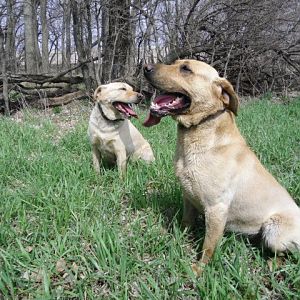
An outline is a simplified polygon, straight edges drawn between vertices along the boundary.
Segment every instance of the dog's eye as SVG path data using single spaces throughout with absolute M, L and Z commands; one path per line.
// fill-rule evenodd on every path
M 181 65 L 180 67 L 180 71 L 186 73 L 192 73 L 192 70 L 186 65 Z
M 122 88 L 118 89 L 121 90 L 126 91 L 126 88 Z

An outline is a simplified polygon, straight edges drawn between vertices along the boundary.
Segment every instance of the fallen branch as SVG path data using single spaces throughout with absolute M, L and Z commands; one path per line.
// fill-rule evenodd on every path
M 41 89 L 37 88 L 33 89 L 27 89 L 23 87 L 19 86 L 13 89 L 23 94 L 24 95 L 29 95 L 33 97 L 35 97 L 35 96 L 39 98 L 44 97 L 50 98 L 53 97 L 63 96 L 63 95 L 77 91 L 78 91 L 78 88 L 73 87 L 55 88 L 48 87 L 47 89 Z
M 47 82 L 56 83 L 60 83 L 62 82 L 70 84 L 75 84 L 82 83 L 83 81 L 83 77 L 79 76 L 71 77 L 67 77 L 63 76 L 59 77 L 56 76 L 54 77 L 46 75 L 38 74 L 12 74 L 8 75 L 8 82 L 10 83 L 14 83 L 14 84 L 26 82 L 30 83 L 39 84 L 41 85 Z M 3 81 L 3 78 L 1 75 L 0 80 L 0 85 Z
M 67 70 L 62 72 L 51 78 L 47 80 L 45 80 L 40 84 L 43 84 L 49 82 L 57 82 L 54 80 L 56 80 L 70 72 L 81 67 L 83 65 L 90 62 L 98 60 L 98 57 L 94 57 L 96 58 L 91 58 L 79 63 L 75 66 Z
M 74 100 L 83 98 L 89 96 L 83 91 L 77 91 L 72 93 L 71 93 L 63 95 L 64 96 L 49 98 L 45 98 L 39 99 L 35 104 L 34 102 L 33 106 L 38 108 L 53 107 L 63 105 L 65 105 L 73 101 Z

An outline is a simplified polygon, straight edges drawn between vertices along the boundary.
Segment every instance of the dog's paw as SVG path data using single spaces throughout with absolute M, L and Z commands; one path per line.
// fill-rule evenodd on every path
M 196 278 L 200 277 L 202 274 L 204 270 L 205 265 L 201 263 L 193 263 L 191 267 L 194 274 Z

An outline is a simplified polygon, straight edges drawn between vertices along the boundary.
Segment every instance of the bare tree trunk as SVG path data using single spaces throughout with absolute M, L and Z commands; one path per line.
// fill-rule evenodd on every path
M 16 56 L 15 37 L 16 17 L 14 13 L 14 10 L 15 0 L 7 0 L 7 15 L 8 17 L 7 34 L 6 51 L 8 59 L 7 64 L 7 71 L 14 73 L 16 72 Z
M 8 82 L 6 66 L 6 49 L 5 45 L 4 34 L 0 26 L 0 50 L 1 54 L 0 60 L 2 65 L 2 69 L 3 87 L 3 95 L 5 106 L 5 114 L 8 115 L 10 114 L 9 105 L 8 86 Z
M 66 51 L 66 66 L 68 70 L 71 66 L 71 2 L 69 1 L 67 1 L 65 7 L 65 37 L 66 43 L 65 47 Z
M 48 73 L 49 71 L 49 62 L 48 43 L 49 37 L 47 19 L 47 14 L 46 16 L 47 8 L 47 0 L 40 0 L 41 10 L 41 15 L 42 35 L 42 69 L 43 73 Z
M 130 0 L 111 0 L 108 5 L 108 27 L 107 40 L 105 44 L 104 53 L 105 60 L 103 63 L 103 80 L 108 81 L 125 75 L 127 58 L 129 54 L 130 50 Z
M 95 20 L 96 24 L 97 40 L 97 45 L 98 63 L 96 64 L 96 68 L 95 73 L 96 71 L 96 77 L 97 85 L 100 85 L 101 83 L 101 72 L 102 70 L 100 61 L 101 55 L 101 36 L 99 20 L 101 9 L 99 8 L 98 10 L 98 6 L 96 1 L 95 4 Z
M 131 33 L 130 18 L 130 0 L 124 0 L 119 3 L 123 6 L 121 6 L 119 11 L 120 13 L 120 25 L 119 27 L 121 32 L 119 42 L 117 48 L 117 55 L 116 62 L 117 66 L 116 75 L 117 77 L 121 77 L 125 75 L 126 73 L 128 57 L 131 55 L 130 51 L 131 41 L 131 37 L 132 31 Z
M 101 30 L 101 34 L 103 38 L 102 46 L 103 56 L 101 67 L 101 81 L 103 82 L 107 82 L 109 77 L 109 69 L 111 58 L 108 42 L 109 30 L 109 14 L 108 3 L 107 1 L 103 4 L 102 9 Z
M 91 78 L 95 80 L 96 79 L 96 75 L 95 66 L 93 62 L 92 55 L 92 36 L 93 38 L 92 29 L 92 25 L 91 6 L 91 2 L 93 1 L 89 0 L 91 1 L 85 1 L 85 26 L 87 34 L 85 45 L 86 49 L 86 58 L 91 60 L 91 63 L 87 64 L 89 69 L 89 74 Z M 94 84 L 92 81 L 92 85 Z
M 66 40 L 65 42 L 66 34 L 66 30 L 65 10 L 65 3 L 62 3 L 63 11 L 63 19 L 62 26 L 61 43 L 61 69 L 64 70 L 66 66 Z
M 24 27 L 25 39 L 25 51 L 26 69 L 27 73 L 32 73 L 34 74 L 39 73 L 39 68 L 40 54 L 38 49 L 37 34 L 37 30 L 36 9 L 35 0 L 24 0 L 24 23 L 25 29 Z
M 90 51 L 91 51 L 91 47 L 88 48 L 86 44 L 90 39 L 84 40 L 84 27 L 82 15 L 87 13 L 89 3 L 86 2 L 79 4 L 74 0 L 72 0 L 72 12 L 73 18 L 74 36 L 74 40 L 76 47 L 78 55 L 78 59 L 79 63 L 85 60 L 91 56 Z M 93 84 L 92 79 L 90 75 L 89 68 L 86 64 L 83 64 L 81 68 L 87 90 L 91 92 L 93 88 Z M 89 28 L 90 24 L 84 24 Z M 80 8 L 80 13 L 79 11 Z

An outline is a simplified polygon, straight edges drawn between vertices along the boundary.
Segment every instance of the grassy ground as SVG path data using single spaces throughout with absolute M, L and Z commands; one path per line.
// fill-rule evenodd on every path
M 180 187 L 174 176 L 172 161 L 176 136 L 176 124 L 171 118 L 164 118 L 160 125 L 148 129 L 142 127 L 138 121 L 134 121 L 152 145 L 157 159 L 154 165 L 147 166 L 142 163 L 130 163 L 126 181 L 120 183 L 116 170 L 103 169 L 100 176 L 95 174 L 92 168 L 90 148 L 86 134 L 89 106 L 82 105 L 82 110 L 66 115 L 57 108 L 52 116 L 25 112 L 20 120 L 0 118 L 0 177 L 0 299 L 202 299 L 300 299 L 300 254 L 290 254 L 281 261 L 270 255 L 259 246 L 254 246 L 245 238 L 232 234 L 226 234 L 217 250 L 213 260 L 206 268 L 201 279 L 195 279 L 189 265 L 195 262 L 203 239 L 203 232 L 201 228 L 191 236 L 179 229 L 182 206 Z M 252 149 L 256 152 L 262 161 L 300 204 L 300 99 L 285 105 L 265 101 L 253 102 L 244 106 L 238 117 L 238 124 Z

